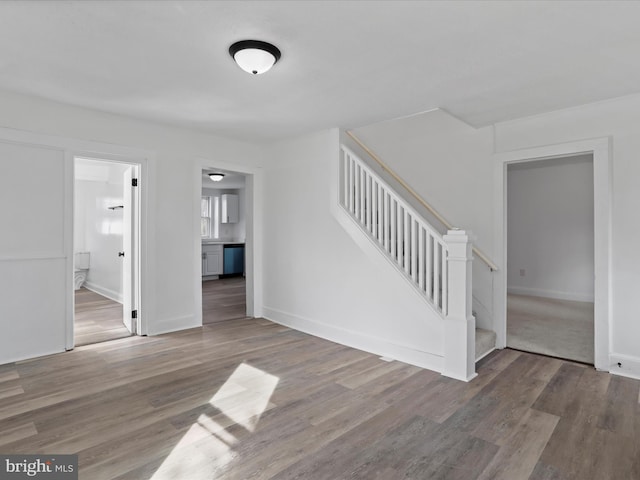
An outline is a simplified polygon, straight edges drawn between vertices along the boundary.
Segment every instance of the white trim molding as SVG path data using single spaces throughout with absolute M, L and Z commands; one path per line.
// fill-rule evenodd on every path
M 560 158 L 582 154 L 592 154 L 594 173 L 594 266 L 595 273 L 594 298 L 595 368 L 606 371 L 610 371 L 610 330 L 612 310 L 611 252 L 612 244 L 612 187 L 611 158 L 612 138 L 605 137 L 503 152 L 494 154 L 495 190 L 494 204 L 495 210 L 495 229 L 496 249 L 493 256 L 499 261 L 499 270 L 496 274 L 496 286 L 494 290 L 496 342 L 498 348 L 505 348 L 507 333 L 506 305 L 507 283 L 507 231 L 506 200 L 507 196 L 506 171 L 508 164 L 519 163 L 537 160 Z
M 194 293 L 194 318 L 197 325 L 202 325 L 202 239 L 200 233 L 200 205 L 202 194 L 202 170 L 217 169 L 235 172 L 246 175 L 245 191 L 246 199 L 246 230 L 245 247 L 246 289 L 246 315 L 252 317 L 261 317 L 263 301 L 263 241 L 263 172 L 262 168 L 212 160 L 204 158 L 196 158 L 194 163 L 193 231 Z
M 419 350 L 412 347 L 392 342 L 388 340 L 337 327 L 318 320 L 307 318 L 277 309 L 264 306 L 264 317 L 269 320 L 278 324 L 346 346 L 374 354 L 378 356 L 390 358 L 405 363 L 441 373 L 444 367 L 444 357 Z
M 87 289 L 93 292 L 103 296 L 118 303 L 123 304 L 123 296 L 122 294 L 111 289 L 106 288 L 88 281 L 85 281 L 83 286 Z
M 594 295 L 586 293 L 567 292 L 563 291 L 542 289 L 516 286 L 508 286 L 506 291 L 510 294 L 524 295 L 571 301 L 582 302 L 594 302 Z
M 640 358 L 623 354 L 611 353 L 610 358 L 610 373 L 613 374 L 623 376 L 640 380 Z
M 65 158 L 64 186 L 65 196 L 64 255 L 66 259 L 67 285 L 65 340 L 65 347 L 68 351 L 74 347 L 73 323 L 74 319 L 73 297 L 74 293 L 73 274 L 73 206 L 74 184 L 74 157 L 92 158 L 109 161 L 136 164 L 140 166 L 139 176 L 142 195 L 140 209 L 140 293 L 138 321 L 138 332 L 143 335 L 148 333 L 150 319 L 156 318 L 155 287 L 152 283 L 156 277 L 154 264 L 151 260 L 155 258 L 155 239 L 150 230 L 155 224 L 155 211 L 152 207 L 155 203 L 155 161 L 156 155 L 154 151 L 94 141 L 51 135 L 28 131 L 0 127 L 0 138 L 5 141 L 60 150 L 64 152 Z M 49 255 L 47 251 L 40 255 Z
M 152 336 L 195 328 L 200 328 L 202 325 L 198 322 L 194 315 L 188 314 L 189 315 L 178 316 L 169 318 L 159 319 L 151 324 L 148 335 Z

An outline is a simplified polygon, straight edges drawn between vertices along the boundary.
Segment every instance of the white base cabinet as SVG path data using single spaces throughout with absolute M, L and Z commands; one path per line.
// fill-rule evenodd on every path
M 221 275 L 223 272 L 223 245 L 202 245 L 202 276 L 217 275 Z

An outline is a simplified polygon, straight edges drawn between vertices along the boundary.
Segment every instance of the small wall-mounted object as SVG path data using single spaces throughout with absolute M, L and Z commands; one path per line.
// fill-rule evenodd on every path
M 122 209 L 125 207 L 122 205 L 116 205 L 118 206 L 114 206 L 106 207 L 110 210 Z

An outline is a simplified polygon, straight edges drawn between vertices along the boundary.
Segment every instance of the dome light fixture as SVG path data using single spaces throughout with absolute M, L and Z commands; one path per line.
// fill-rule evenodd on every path
M 242 70 L 254 75 L 265 73 L 280 59 L 281 53 L 279 49 L 273 45 L 269 43 L 257 40 L 243 40 L 232 44 L 229 48 L 230 55 Z
M 224 177 L 225 175 L 222 173 L 209 173 L 208 175 L 212 181 L 217 182 L 221 181 Z

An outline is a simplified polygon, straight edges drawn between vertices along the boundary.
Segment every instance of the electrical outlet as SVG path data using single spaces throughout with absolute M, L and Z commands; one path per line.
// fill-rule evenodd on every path
M 523 277 L 525 276 L 525 269 L 520 269 L 519 272 L 520 276 Z

